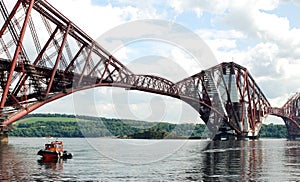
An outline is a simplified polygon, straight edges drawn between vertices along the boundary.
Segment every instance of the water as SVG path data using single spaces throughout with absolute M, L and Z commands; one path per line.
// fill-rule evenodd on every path
M 200 140 L 130 140 L 108 139 L 99 139 L 69 138 L 63 139 L 66 149 L 70 152 L 74 153 L 74 158 L 63 161 L 48 163 L 41 162 L 36 154 L 39 149 L 43 146 L 47 139 L 39 138 L 9 138 L 9 145 L 1 145 L 0 162 L 0 173 L 2 181 L 8 180 L 11 181 L 296 181 L 300 180 L 300 141 L 289 141 L 282 139 L 263 139 L 256 141 L 228 141 L 216 142 Z

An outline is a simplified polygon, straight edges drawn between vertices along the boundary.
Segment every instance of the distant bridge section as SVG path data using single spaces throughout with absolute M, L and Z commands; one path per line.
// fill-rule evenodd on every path
M 280 117 L 283 119 L 287 128 L 288 136 L 288 138 L 300 138 L 300 93 L 296 93 L 296 94 L 289 98 L 289 100 L 284 104 L 282 108 L 278 108 L 276 107 L 270 108 L 270 114 L 273 115 Z

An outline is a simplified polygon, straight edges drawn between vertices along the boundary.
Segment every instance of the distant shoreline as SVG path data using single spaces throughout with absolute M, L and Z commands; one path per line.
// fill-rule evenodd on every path
M 99 138 L 146 139 L 182 139 L 199 140 L 204 138 L 208 138 L 209 134 L 204 132 L 207 125 L 201 124 L 193 124 L 189 123 L 181 124 L 175 124 L 164 122 L 149 122 L 132 120 L 100 118 L 88 116 L 78 116 L 62 114 L 30 114 L 12 125 L 12 131 L 9 132 L 9 136 L 22 137 L 46 137 L 51 136 L 54 138 Z M 260 138 L 286 138 L 286 127 L 283 125 L 263 124 L 260 134 Z

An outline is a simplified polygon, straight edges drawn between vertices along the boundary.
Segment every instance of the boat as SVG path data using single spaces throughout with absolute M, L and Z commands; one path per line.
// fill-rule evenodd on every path
M 63 142 L 61 141 L 52 141 L 50 142 L 45 144 L 45 149 L 42 149 L 38 151 L 37 155 L 41 155 L 43 158 L 44 159 L 49 160 L 66 159 L 71 159 L 73 156 L 73 154 L 68 152 L 64 150 L 63 146 Z

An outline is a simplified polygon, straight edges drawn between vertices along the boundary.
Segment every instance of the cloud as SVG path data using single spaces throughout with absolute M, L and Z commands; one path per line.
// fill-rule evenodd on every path
M 229 2 L 228 0 L 222 1 L 222 3 L 219 2 L 221 1 L 213 0 L 191 0 L 187 1 L 175 0 L 169 0 L 168 2 L 170 5 L 176 12 L 180 14 L 187 11 L 191 11 L 195 13 L 199 17 L 201 17 L 205 11 L 221 14 L 227 9 L 228 3 Z
M 139 8 L 128 5 L 124 6 L 113 6 L 110 4 L 103 5 L 99 5 L 94 3 L 90 0 L 48 0 L 52 5 L 60 11 L 73 22 L 81 28 L 89 35 L 96 39 L 99 36 L 114 27 L 126 22 L 141 19 L 157 18 L 161 18 L 161 15 L 156 13 L 157 12 L 149 10 L 147 11 L 143 11 Z

